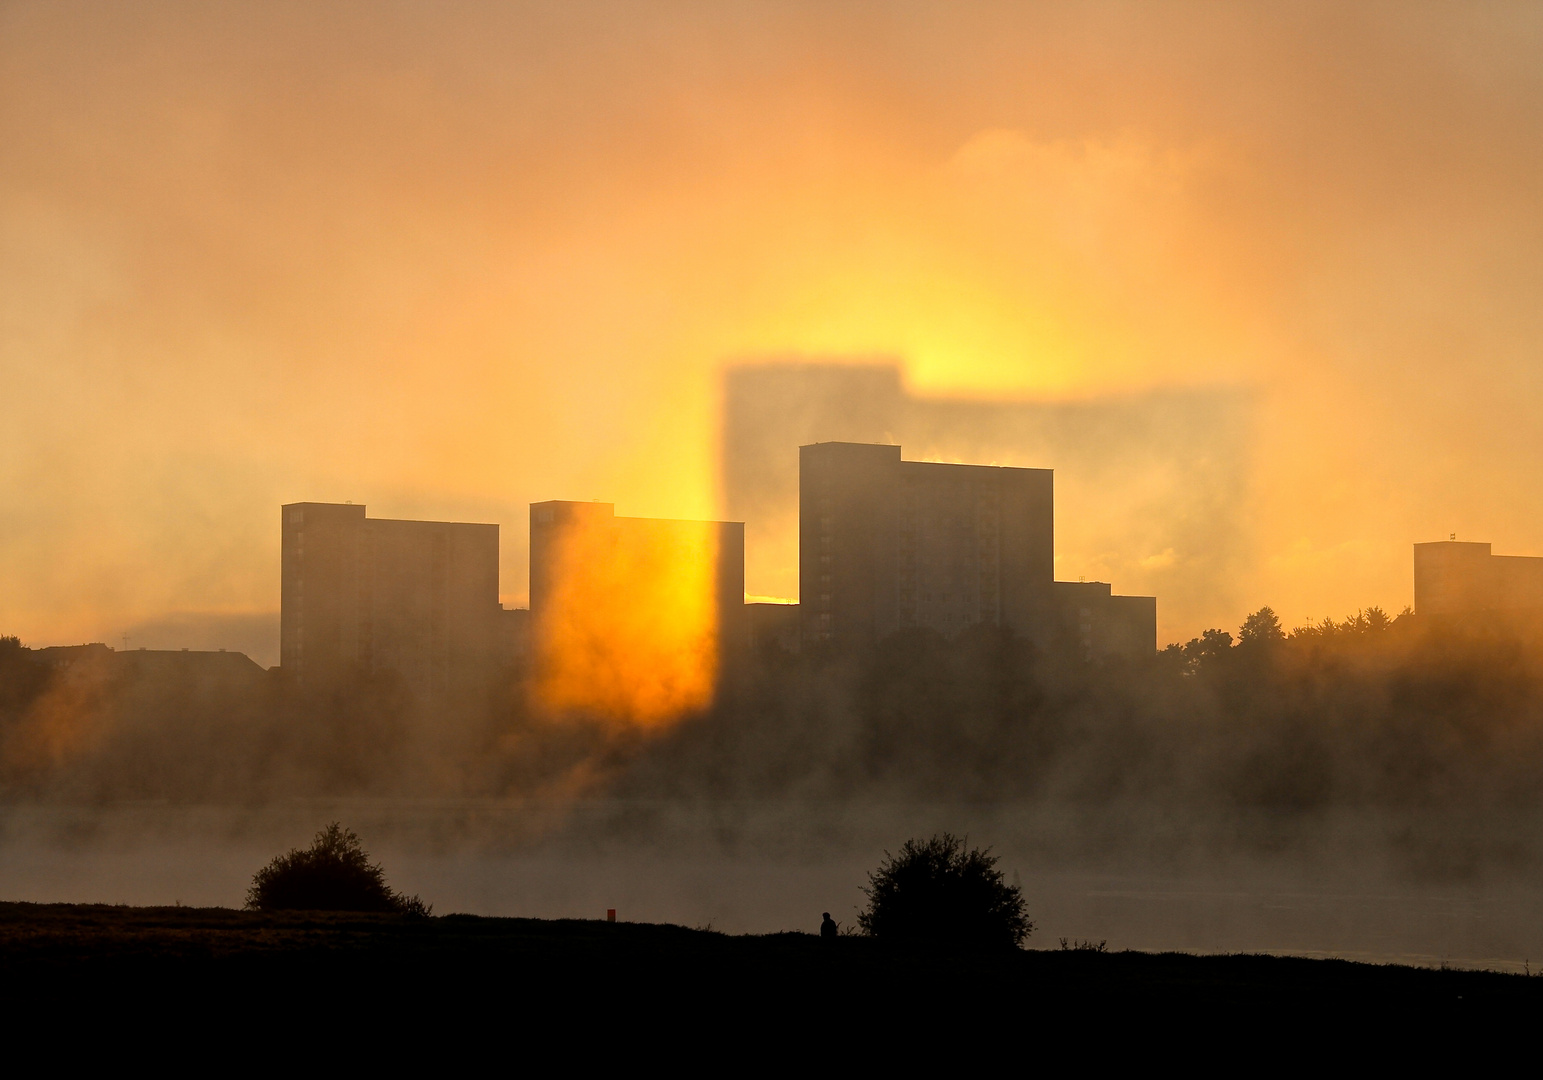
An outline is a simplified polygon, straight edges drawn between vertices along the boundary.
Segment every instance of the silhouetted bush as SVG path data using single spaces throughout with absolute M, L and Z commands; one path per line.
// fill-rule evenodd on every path
M 416 896 L 409 897 L 392 891 L 385 881 L 383 869 L 370 861 L 356 834 L 334 822 L 318 833 L 309 849 L 292 849 L 257 872 L 247 895 L 247 906 L 258 911 L 303 910 L 394 912 L 427 917 L 433 909 Z
M 955 944 L 975 948 L 1018 948 L 1033 929 L 1020 888 L 1007 883 L 988 850 L 970 849 L 963 840 L 945 832 L 928 840 L 909 839 L 895 856 L 886 852 L 885 862 L 869 876 L 868 908 L 859 915 L 860 926 L 869 934 L 882 940 Z

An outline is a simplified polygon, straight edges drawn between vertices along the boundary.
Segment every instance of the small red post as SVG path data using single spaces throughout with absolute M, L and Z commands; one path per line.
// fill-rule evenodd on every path
M 610 923 L 616 923 L 616 909 L 607 909 L 607 921 Z

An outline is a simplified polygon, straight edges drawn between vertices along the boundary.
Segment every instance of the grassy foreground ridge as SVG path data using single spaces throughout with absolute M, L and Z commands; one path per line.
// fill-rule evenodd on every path
M 669 925 L 448 915 L 421 919 L 401 915 L 0 903 L 0 1002 L 19 1004 L 127 994 L 206 1003 L 260 999 L 352 1001 L 426 994 L 441 1005 L 461 999 L 545 1008 L 646 1008 L 693 1003 L 721 1009 L 745 1002 L 782 1002 L 792 1008 L 870 1008 L 902 1003 L 909 1009 L 933 1001 L 1008 1009 L 1079 1006 L 1155 1007 L 1268 1004 L 1307 1006 L 1448 1005 L 1465 1011 L 1488 1004 L 1543 1005 L 1543 980 L 1490 972 L 1450 971 L 1273 956 L 1122 953 L 1034 949 L 972 954 L 890 947 L 860 936 L 825 941 L 806 933 L 733 936 Z

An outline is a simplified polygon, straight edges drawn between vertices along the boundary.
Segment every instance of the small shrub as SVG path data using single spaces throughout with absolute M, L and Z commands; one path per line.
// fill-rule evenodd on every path
M 1107 939 L 1102 939 L 1097 942 L 1091 940 L 1069 939 L 1063 937 L 1058 940 L 1061 951 L 1076 951 L 1100 953 L 1107 953 Z
M 370 861 L 357 835 L 334 822 L 318 833 L 309 849 L 296 849 L 277 857 L 255 874 L 247 895 L 247 908 L 264 911 L 305 910 L 374 912 L 396 912 L 426 918 L 433 910 L 417 896 L 408 897 L 392 891 L 386 883 L 383 869 Z
M 868 906 L 858 917 L 864 932 L 883 940 L 953 944 L 974 948 L 1018 948 L 1033 929 L 1020 888 L 1007 883 L 988 850 L 969 849 L 964 841 L 946 832 L 927 840 L 909 839 L 895 856 L 886 852 L 885 862 L 869 876 Z

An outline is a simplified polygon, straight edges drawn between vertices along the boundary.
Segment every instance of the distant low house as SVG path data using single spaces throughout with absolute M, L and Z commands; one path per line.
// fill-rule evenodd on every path
M 76 686 L 106 693 L 122 716 L 143 720 L 157 720 L 180 716 L 200 723 L 217 724 L 251 707 L 271 688 L 273 676 L 244 653 L 219 650 L 116 650 L 100 642 L 79 645 L 47 647 L 29 651 L 34 662 L 49 667 Z
M 32 659 L 49 667 L 57 669 L 66 669 L 82 664 L 107 662 L 109 658 L 115 655 L 115 650 L 103 643 L 87 643 L 73 646 L 53 646 L 29 650 Z
M 256 682 L 266 678 L 266 671 L 244 653 L 224 650 L 115 650 L 101 642 L 72 646 L 54 646 L 31 650 L 37 661 L 54 668 L 69 668 L 84 664 L 109 664 L 115 672 L 140 677 L 167 677 L 181 680 L 248 681 Z

